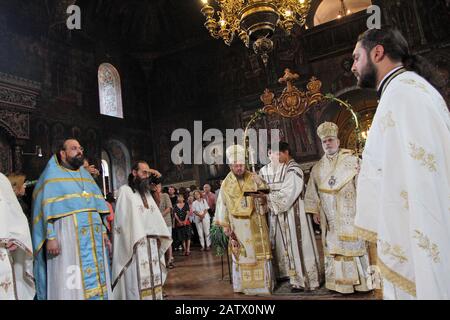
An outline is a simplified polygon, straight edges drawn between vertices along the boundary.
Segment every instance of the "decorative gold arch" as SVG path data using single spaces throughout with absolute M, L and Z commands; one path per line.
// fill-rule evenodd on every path
M 342 146 L 354 150 L 358 154 L 362 153 L 364 146 L 376 108 L 376 102 L 364 111 L 359 105 L 355 108 L 346 100 L 347 96 L 341 98 L 331 94 L 322 95 L 321 90 L 322 85 L 321 81 L 313 77 L 307 85 L 307 91 L 301 91 L 293 85 L 293 82 L 299 78 L 298 74 L 293 73 L 287 68 L 283 77 L 279 79 L 279 83 L 286 83 L 286 87 L 279 98 L 275 98 L 275 94 L 268 89 L 266 89 L 260 98 L 264 105 L 263 109 L 257 110 L 246 126 L 244 138 L 244 144 L 247 148 L 247 131 L 255 122 L 263 116 L 276 114 L 286 118 L 295 118 L 300 116 L 306 112 L 312 106 L 317 105 L 326 100 L 334 104 L 339 108 L 338 115 L 343 114 L 345 119 L 341 122 L 336 119 L 333 120 L 341 128 L 340 132 Z M 354 91 L 362 92 L 359 89 Z
M 377 100 L 365 97 L 360 89 L 355 88 L 352 90 L 344 91 L 339 97 L 348 101 L 352 101 L 352 108 L 358 116 L 359 125 L 359 129 L 361 133 L 361 138 L 365 141 L 369 132 L 377 106 Z M 341 142 L 341 146 L 344 148 L 356 150 L 357 148 L 357 133 L 356 133 L 354 120 L 352 114 L 347 110 L 338 106 L 335 106 L 340 109 L 331 120 L 330 120 L 338 125 L 339 129 L 339 138 Z
M 313 76 L 307 85 L 307 91 L 300 91 L 297 87 L 293 85 L 293 81 L 298 79 L 299 75 L 290 71 L 290 69 L 285 69 L 285 75 L 277 81 L 282 84 L 285 83 L 286 87 L 279 98 L 275 98 L 275 94 L 268 89 L 265 89 L 264 93 L 260 98 L 264 105 L 262 111 L 269 115 L 277 113 L 284 117 L 293 118 L 300 116 L 311 106 L 321 102 L 324 97 L 321 92 L 322 82 L 314 77 Z

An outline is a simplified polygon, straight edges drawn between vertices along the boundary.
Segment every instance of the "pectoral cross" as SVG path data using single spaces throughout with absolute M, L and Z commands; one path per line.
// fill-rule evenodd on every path
M 85 198 L 86 201 L 90 200 L 88 199 L 89 197 L 89 193 L 84 190 L 83 191 L 81 195 L 84 199 Z

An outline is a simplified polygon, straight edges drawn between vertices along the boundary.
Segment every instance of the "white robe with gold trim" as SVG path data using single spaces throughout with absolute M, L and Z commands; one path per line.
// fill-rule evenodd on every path
M 274 286 L 273 270 L 272 266 L 269 236 L 265 213 L 262 206 L 258 206 L 257 200 L 249 196 L 244 196 L 243 190 L 256 191 L 257 187 L 253 181 L 249 172 L 245 173 L 245 181 L 242 189 L 239 188 L 238 181 L 231 171 L 222 184 L 216 204 L 216 210 L 214 219 L 214 223 L 223 227 L 227 227 L 234 232 L 239 243 L 239 250 L 230 250 L 232 258 L 232 279 L 234 292 L 239 292 L 251 295 L 264 295 L 271 294 Z
M 357 291 L 369 291 L 367 282 L 369 267 L 369 259 L 366 241 L 356 236 L 354 229 L 354 220 L 356 212 L 356 188 L 355 184 L 358 160 L 350 150 L 340 149 L 335 155 L 331 156 L 324 155 L 320 161 L 312 168 L 305 198 L 306 211 L 320 216 L 324 254 L 326 288 L 340 293 L 347 294 Z
M 273 263 L 274 274 L 276 278 L 280 280 L 289 278 L 289 274 L 286 262 L 286 251 L 284 245 L 284 240 L 282 232 L 280 232 L 280 227 L 278 221 L 278 216 L 269 208 L 268 224 L 269 230 L 269 237 L 270 239 L 273 257 L 272 263 Z M 266 182 L 271 190 L 280 190 L 283 180 L 286 167 L 284 163 L 274 167 L 273 163 L 269 163 L 260 170 L 259 174 Z
M 0 300 L 32 300 L 35 295 L 35 288 L 33 274 L 33 258 L 31 238 L 28 222 L 13 191 L 12 187 L 8 179 L 4 175 L 0 173 Z M 9 242 L 13 242 L 17 247 L 16 251 L 11 252 L 5 248 Z
M 357 213 L 355 223 L 362 235 L 368 240 L 377 242 L 378 261 L 377 266 L 383 278 L 383 294 L 385 299 L 450 299 L 450 119 L 450 115 L 444 100 L 434 88 L 420 76 L 412 72 L 405 72 L 392 80 L 382 96 L 367 140 L 357 187 Z
M 167 272 L 164 255 L 172 242 L 171 236 L 159 209 L 151 195 L 147 193 L 146 197 L 149 208 L 145 208 L 141 197 L 138 192 L 133 193 L 130 187 L 126 185 L 120 188 L 116 206 L 114 228 L 112 281 L 113 285 L 113 296 L 115 300 L 138 300 L 159 299 L 163 298 L 162 288 L 167 276 Z

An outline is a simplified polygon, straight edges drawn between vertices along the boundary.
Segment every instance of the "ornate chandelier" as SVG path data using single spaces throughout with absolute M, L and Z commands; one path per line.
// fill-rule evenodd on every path
M 273 43 L 270 38 L 273 34 L 277 26 L 282 28 L 289 36 L 295 24 L 301 27 L 306 23 L 306 17 L 310 8 L 310 4 L 311 0 L 215 0 L 217 7 L 217 17 L 215 17 L 216 10 L 208 3 L 214 0 L 201 0 L 203 4 L 201 11 L 206 19 L 205 26 L 211 36 L 217 39 L 221 37 L 227 45 L 230 45 L 236 35 L 242 40 L 246 47 L 252 45 L 256 54 L 260 55 L 265 65 L 267 65 L 268 58 L 268 54 L 273 48 Z

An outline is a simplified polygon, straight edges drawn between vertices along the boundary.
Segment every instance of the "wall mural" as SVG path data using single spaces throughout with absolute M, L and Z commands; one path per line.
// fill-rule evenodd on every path
M 79 141 L 81 141 L 81 134 L 82 136 L 81 129 L 78 127 L 72 127 L 71 132 L 71 137 L 77 139 Z
M 59 151 L 58 150 L 61 145 L 64 141 L 66 137 L 65 130 L 64 126 L 60 123 L 57 123 L 53 125 L 52 130 L 52 136 L 51 134 L 52 140 L 52 154 L 54 154 Z
M 307 114 L 301 116 L 290 120 L 292 125 L 292 129 L 294 144 L 295 155 L 300 158 L 300 159 L 317 155 L 317 148 L 315 136 L 314 123 Z
M 98 145 L 98 140 L 96 131 L 92 129 L 88 129 L 86 132 L 84 142 L 84 146 L 86 155 L 92 159 L 93 164 L 99 168 L 101 167 L 101 164 L 99 159 L 98 158 L 100 155 L 100 151 Z
M 105 148 L 108 152 L 110 156 L 111 160 L 111 166 L 110 170 L 112 177 L 113 188 L 115 192 L 119 189 L 122 185 L 127 184 L 128 175 L 131 168 L 130 157 L 129 151 L 125 145 L 121 142 L 117 140 L 109 140 L 106 144 Z
M 6 136 L 1 130 L 0 133 L 0 172 L 6 174 L 12 171 L 12 154 L 11 147 L 7 140 Z
M 336 93 L 347 88 L 349 88 L 354 87 L 357 83 L 356 77 L 354 75 L 351 70 L 351 68 L 353 64 L 353 59 L 350 57 L 345 57 L 341 62 L 341 72 L 336 78 L 333 82 L 331 86 L 332 93 Z
M 167 184 L 194 179 L 194 170 L 193 165 L 182 163 L 176 166 L 172 161 L 171 154 L 173 147 L 179 143 L 179 141 L 171 141 L 172 132 L 177 128 L 185 128 L 191 132 L 193 132 L 193 120 L 188 118 L 177 120 L 160 122 L 154 131 L 158 133 L 156 138 L 155 159 L 156 161 L 154 165 L 158 171 L 163 175 L 163 183 Z M 184 155 L 174 155 L 181 158 Z M 193 152 L 191 156 L 193 157 Z M 151 168 L 152 164 L 150 164 Z
M 299 117 L 293 118 L 284 118 L 276 114 L 268 116 L 257 122 L 253 127 L 255 129 L 278 129 L 280 134 L 280 140 L 288 143 L 291 147 L 294 156 L 297 161 L 302 162 L 309 161 L 319 156 L 315 136 L 314 121 L 308 110 L 308 112 Z M 241 118 L 242 128 L 246 125 L 255 111 L 251 112 L 245 112 Z M 268 138 L 270 141 L 270 133 Z

